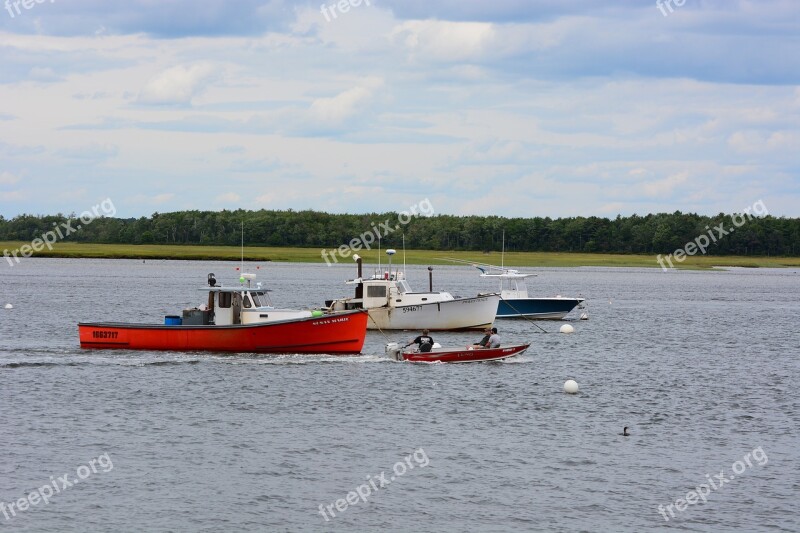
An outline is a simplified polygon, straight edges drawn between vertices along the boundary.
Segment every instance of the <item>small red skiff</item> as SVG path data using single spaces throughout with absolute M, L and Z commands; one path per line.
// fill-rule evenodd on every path
M 493 361 L 504 359 L 523 353 L 531 344 L 512 345 L 498 348 L 432 348 L 429 352 L 405 351 L 396 343 L 392 343 L 386 346 L 387 354 L 396 360 L 403 360 L 415 362 L 432 362 L 455 363 L 480 362 Z

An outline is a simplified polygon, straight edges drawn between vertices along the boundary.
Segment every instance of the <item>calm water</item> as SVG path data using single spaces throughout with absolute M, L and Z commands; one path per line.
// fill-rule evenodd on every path
M 0 530 L 17 531 L 639 531 L 653 529 L 701 531 L 800 531 L 800 451 L 799 349 L 800 273 L 791 269 L 664 273 L 659 269 L 541 269 L 533 282 L 537 295 L 581 295 L 588 298 L 590 321 L 573 321 L 575 335 L 560 335 L 557 322 L 539 322 L 546 334 L 524 321 L 498 321 L 504 342 L 534 341 L 527 355 L 501 363 L 466 365 L 416 365 L 385 360 L 383 335 L 370 332 L 363 356 L 258 356 L 80 350 L 76 325 L 79 320 L 161 321 L 163 316 L 203 302 L 202 286 L 209 271 L 226 283 L 235 277 L 234 263 L 33 259 L 11 269 L 3 263 L 0 305 L 11 302 L 15 309 L 0 311 L 0 503 L 16 502 L 33 491 L 53 496 L 7 518 L 0 512 Z M 354 266 L 264 264 L 259 272 L 277 305 L 306 307 L 351 292 L 342 282 L 354 274 Z M 437 267 L 434 287 L 465 296 L 488 288 L 469 268 Z M 700 485 L 704 499 L 678 510 L 675 502 Z M 428 283 L 424 267 L 409 268 L 409 281 L 420 290 Z M 481 335 L 435 334 L 440 343 L 467 343 Z M 580 383 L 580 394 L 567 396 L 561 388 L 570 377 Z M 405 341 L 416 332 L 388 334 L 391 340 Z M 86 478 L 67 488 L 58 479 L 68 473 L 67 481 Z M 632 437 L 619 436 L 624 425 L 631 426 Z

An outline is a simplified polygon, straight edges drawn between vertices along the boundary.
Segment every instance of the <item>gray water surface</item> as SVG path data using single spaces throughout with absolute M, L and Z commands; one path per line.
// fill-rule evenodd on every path
M 798 441 L 800 416 L 797 318 L 800 314 L 800 274 L 796 270 L 748 269 L 708 272 L 663 272 L 659 269 L 539 269 L 530 286 L 536 296 L 582 296 L 588 299 L 588 322 L 571 315 L 574 335 L 557 334 L 560 322 L 538 322 L 546 334 L 526 320 L 500 320 L 497 324 L 504 342 L 533 341 L 527 354 L 504 362 L 466 365 L 414 364 L 389 361 L 382 355 L 385 342 L 408 340 L 419 332 L 369 332 L 363 355 L 342 357 L 80 350 L 77 321 L 161 322 L 164 316 L 204 302 L 205 275 L 212 271 L 226 285 L 239 276 L 231 262 L 31 259 L 11 268 L 3 264 L 0 306 L 12 302 L 14 309 L 0 311 L 0 500 L 0 531 L 639 531 L 652 529 L 702 531 L 800 531 Z M 354 265 L 264 264 L 258 272 L 278 306 L 309 307 L 351 292 L 342 282 L 354 276 Z M 464 296 L 491 289 L 468 267 L 436 267 L 434 287 Z M 17 501 L 53 482 L 60 492 L 21 511 Z M 433 337 L 443 344 L 467 344 L 480 334 L 438 333 Z M 427 272 L 422 265 L 407 269 L 412 287 L 426 288 Z M 705 498 L 679 511 L 675 502 L 699 487 Z M 562 392 L 567 378 L 581 385 L 577 396 Z M 66 474 L 75 484 L 63 488 L 57 479 Z M 721 472 L 725 481 L 720 488 L 709 485 Z M 622 426 L 631 426 L 632 437 L 621 437 Z

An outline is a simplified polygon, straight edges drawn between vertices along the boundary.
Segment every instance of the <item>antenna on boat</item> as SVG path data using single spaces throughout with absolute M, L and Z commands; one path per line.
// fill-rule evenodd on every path
M 505 273 L 504 264 L 504 240 L 505 232 L 503 229 L 502 235 L 501 256 L 501 273 Z M 502 295 L 502 290 L 503 282 L 501 277 L 500 280 L 500 291 Z
M 379 233 L 378 234 L 378 274 L 382 277 L 383 277 L 381 264 L 381 237 Z
M 505 233 L 503 229 L 502 235 L 501 262 L 501 269 L 504 268 L 504 237 Z
M 390 281 L 392 278 L 391 268 L 392 264 L 392 257 L 396 252 L 395 250 L 390 248 L 386 252 L 389 257 L 388 278 Z
M 403 273 L 405 277 L 406 266 L 406 262 L 405 243 L 405 237 L 403 232 L 402 236 L 403 252 Z
M 244 273 L 243 262 L 243 219 L 241 222 L 241 266 L 240 273 L 242 274 Z

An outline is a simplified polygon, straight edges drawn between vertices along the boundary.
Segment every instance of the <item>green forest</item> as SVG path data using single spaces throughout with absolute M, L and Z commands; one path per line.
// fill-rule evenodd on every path
M 548 217 L 508 218 L 493 216 L 463 216 L 441 215 L 409 218 L 402 213 L 336 214 L 314 211 L 270 210 L 156 212 L 151 217 L 131 218 L 96 218 L 78 230 L 74 215 L 20 215 L 10 219 L 0 218 L 0 241 L 30 241 L 70 223 L 74 231 L 62 240 L 85 243 L 129 244 L 239 245 L 243 237 L 246 246 L 277 246 L 334 248 L 360 238 L 377 241 L 376 235 L 380 233 L 382 246 L 400 247 L 404 235 L 406 248 L 431 250 L 499 251 L 505 242 L 505 250 L 525 252 L 569 252 L 647 254 L 670 253 L 705 235 L 710 244 L 706 253 L 713 255 L 770 256 L 797 256 L 800 252 L 800 218 L 720 214 L 711 217 L 681 212 L 623 216 L 612 219 L 597 217 L 570 217 L 553 219 Z

